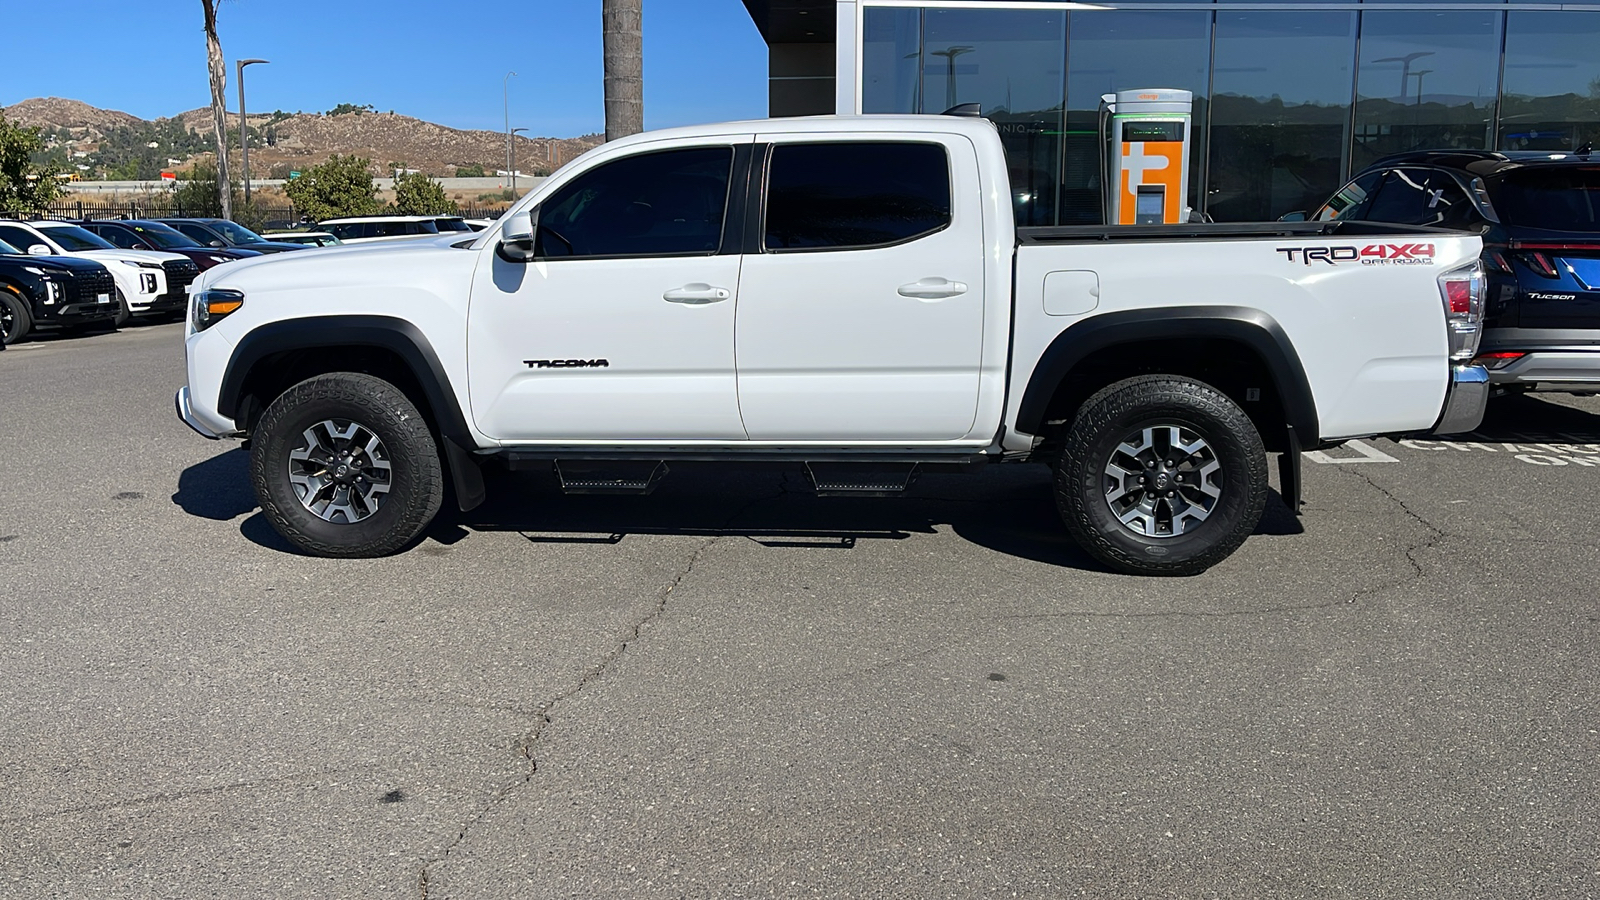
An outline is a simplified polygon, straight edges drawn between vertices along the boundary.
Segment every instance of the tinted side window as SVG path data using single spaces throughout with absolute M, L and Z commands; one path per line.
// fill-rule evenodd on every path
M 17 226 L 6 226 L 0 225 L 0 240 L 12 245 L 25 253 L 31 245 L 42 243 L 39 239 L 30 232 Z
M 1363 210 L 1383 177 L 1383 172 L 1365 174 L 1344 187 L 1320 209 L 1315 217 L 1317 221 L 1343 220 L 1361 218 Z
M 1465 193 L 1450 175 L 1438 171 L 1418 169 L 1395 169 L 1388 173 L 1371 207 L 1362 217 L 1368 220 L 1401 224 L 1447 227 L 1467 227 L 1472 219 L 1471 203 Z
M 207 230 L 192 223 L 174 223 L 173 227 L 182 233 L 206 246 L 210 246 L 213 241 L 219 240 L 217 236 L 212 234 Z
M 732 147 L 704 147 L 643 154 L 612 161 L 577 177 L 542 204 L 539 211 L 537 255 L 543 258 L 614 256 L 635 257 L 715 253 L 720 248 L 733 153 Z
M 769 168 L 765 221 L 765 248 L 769 250 L 858 249 L 886 246 L 915 239 L 943 230 L 952 221 L 950 176 L 946 149 L 940 144 L 904 142 L 838 142 L 811 144 L 780 144 L 773 147 Z
M 119 248 L 128 249 L 135 249 L 135 245 L 142 242 L 136 235 L 119 226 L 110 225 L 90 226 L 90 230 L 97 234 L 108 242 Z

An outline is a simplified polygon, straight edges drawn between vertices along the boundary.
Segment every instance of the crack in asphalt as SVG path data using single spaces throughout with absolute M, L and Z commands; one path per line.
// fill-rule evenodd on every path
M 439 856 L 424 863 L 419 873 L 418 886 L 422 900 L 430 900 L 429 869 L 445 861 L 464 841 L 472 827 L 503 802 L 519 787 L 530 782 L 539 771 L 534 752 L 534 746 L 552 721 L 551 714 L 562 702 L 579 694 L 617 661 L 640 636 L 643 628 L 665 612 L 672 592 L 691 574 L 699 561 L 722 537 L 713 536 L 702 543 L 668 583 L 658 593 L 655 602 L 648 611 L 625 631 L 622 639 L 568 689 L 536 705 L 534 727 L 519 740 L 516 750 L 527 762 L 527 770 L 521 779 L 502 788 L 462 825 L 455 837 Z
M 1427 531 L 1427 537 L 1404 548 L 1404 556 L 1413 571 L 1411 576 L 1355 592 L 1347 602 L 1354 604 L 1364 597 L 1403 586 L 1423 580 L 1427 576 L 1416 556 L 1423 551 L 1433 549 L 1449 537 L 1447 533 L 1413 509 L 1402 499 L 1375 481 L 1367 473 L 1357 470 L 1350 470 L 1350 474 L 1361 479 Z
M 218 785 L 209 787 L 160 793 L 95 804 L 88 804 L 24 816 L 0 818 L 0 824 L 17 824 L 40 821 L 62 816 L 88 812 L 99 812 L 152 805 L 241 790 L 312 780 L 322 777 L 375 769 L 372 765 L 338 769 L 330 769 L 308 774 L 301 774 Z

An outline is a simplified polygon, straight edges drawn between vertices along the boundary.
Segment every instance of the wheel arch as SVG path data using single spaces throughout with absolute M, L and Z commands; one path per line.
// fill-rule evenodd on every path
M 1092 317 L 1067 328 L 1051 342 L 1036 364 L 1019 404 L 1016 425 L 1020 432 L 1043 435 L 1054 417 L 1069 417 L 1089 394 L 1113 380 L 1133 374 L 1178 374 L 1204 378 L 1205 356 L 1191 354 L 1172 372 L 1163 372 L 1163 366 L 1124 355 L 1139 348 L 1178 347 L 1242 350 L 1240 357 L 1213 360 L 1216 368 L 1256 367 L 1268 377 L 1279 408 L 1268 411 L 1267 421 L 1289 426 L 1285 443 L 1314 448 L 1320 440 L 1316 405 L 1305 371 L 1294 346 L 1279 323 L 1261 310 L 1235 306 L 1189 306 L 1114 312 Z
M 245 334 L 234 347 L 220 384 L 217 411 L 248 429 L 272 400 L 293 384 L 315 375 L 338 371 L 360 371 L 390 380 L 416 403 L 443 440 L 441 448 L 463 511 L 482 503 L 485 493 L 481 472 L 471 453 L 477 446 L 447 376 L 429 340 L 414 323 L 395 317 L 375 315 L 332 315 L 295 318 L 266 323 Z

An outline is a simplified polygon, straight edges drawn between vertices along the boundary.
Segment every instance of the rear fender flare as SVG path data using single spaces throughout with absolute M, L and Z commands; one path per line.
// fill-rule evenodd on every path
M 1211 338 L 1235 341 L 1254 350 L 1266 364 L 1284 405 L 1283 414 L 1301 446 L 1316 447 L 1320 432 L 1315 401 L 1301 361 L 1286 333 L 1274 318 L 1259 310 L 1233 306 L 1190 306 L 1112 312 L 1090 318 L 1069 327 L 1054 339 L 1035 366 L 1019 405 L 1016 426 L 1021 433 L 1041 434 L 1051 401 L 1071 371 L 1091 354 L 1117 345 L 1176 338 Z

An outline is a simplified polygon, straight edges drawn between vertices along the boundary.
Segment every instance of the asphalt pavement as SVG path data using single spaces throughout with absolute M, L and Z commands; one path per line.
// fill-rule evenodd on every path
M 243 450 L 191 434 L 171 412 L 183 376 L 179 325 L 18 345 L 0 356 L 0 897 L 858 897 L 1335 898 L 1588 897 L 1600 895 L 1599 590 L 1600 400 L 1552 396 L 1496 400 L 1482 432 L 1450 441 L 1369 439 L 1311 457 L 1302 519 L 1273 499 L 1261 528 L 1232 559 L 1193 579 L 1143 579 L 1107 573 L 1074 547 L 1054 516 L 1042 467 L 992 467 L 976 475 L 927 475 L 898 499 L 816 499 L 798 474 L 681 466 L 649 497 L 562 496 L 546 474 L 494 475 L 488 508 L 444 519 L 416 549 L 388 560 L 332 561 L 295 555 L 262 519 L 247 485 Z

